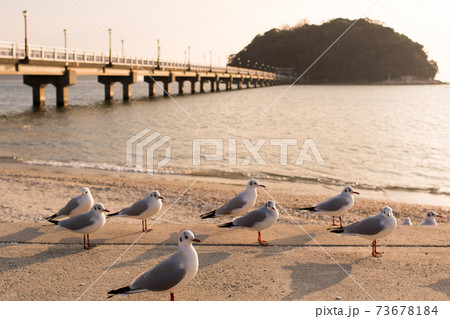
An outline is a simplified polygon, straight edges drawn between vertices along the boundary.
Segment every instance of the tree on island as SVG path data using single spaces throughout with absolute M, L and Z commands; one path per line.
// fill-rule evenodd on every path
M 368 83 L 400 78 L 406 76 L 424 80 L 434 79 L 438 69 L 437 62 L 428 59 L 422 45 L 413 41 L 406 36 L 398 33 L 376 21 L 372 21 L 366 18 L 358 21 L 352 27 L 304 76 L 302 81 L 312 83 Z M 292 28 L 273 29 L 255 37 L 250 44 L 238 53 L 230 57 L 229 66 L 257 68 L 272 70 L 273 66 L 284 68 L 293 67 L 297 75 L 302 73 L 355 21 L 341 18 L 331 20 L 320 25 L 312 25 L 304 22 Z

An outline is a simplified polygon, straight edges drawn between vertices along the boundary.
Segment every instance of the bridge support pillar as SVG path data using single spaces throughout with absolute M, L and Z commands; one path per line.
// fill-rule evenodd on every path
M 170 93 L 170 83 L 167 79 L 166 81 L 163 81 L 164 89 L 164 97 L 168 97 Z
M 113 87 L 114 83 L 118 82 L 122 84 L 123 88 L 123 100 L 127 101 L 131 99 L 131 85 L 137 81 L 137 73 L 130 70 L 130 74 L 126 76 L 98 76 L 98 82 L 104 84 L 105 88 L 105 101 L 113 100 L 114 96 L 114 92 Z
M 33 108 L 36 110 L 43 110 L 45 106 L 45 87 L 49 84 L 53 84 L 56 88 L 56 97 L 57 107 L 64 107 L 68 105 L 68 87 L 76 83 L 76 74 L 75 70 L 67 69 L 64 74 L 59 76 L 47 75 L 23 75 L 23 83 L 33 88 Z
M 237 82 L 237 89 L 242 89 L 242 86 L 243 82 L 244 81 L 240 80 Z
M 148 82 L 149 86 L 149 97 L 151 97 L 155 96 L 156 92 L 155 94 L 155 89 L 156 87 L 155 82 L 151 79 L 150 78 L 151 82 Z
M 205 81 L 201 80 L 200 83 L 200 93 L 204 93 L 205 91 Z
M 196 82 L 197 82 L 196 80 L 192 80 L 191 82 L 190 80 L 191 86 L 191 94 L 195 94 L 196 92 Z
M 178 82 L 178 93 L 179 95 L 183 95 L 184 93 L 184 80 L 180 80 L 176 82 Z
M 214 83 L 216 83 L 216 91 L 219 92 L 220 90 L 220 80 L 218 80 Z
M 45 87 L 46 87 L 48 83 L 42 83 L 40 84 L 32 85 L 33 93 L 33 109 L 36 110 L 44 110 L 45 108 Z M 25 83 L 25 84 L 30 85 L 30 84 Z
M 227 80 L 225 81 L 226 87 L 227 92 L 228 90 L 232 90 L 233 82 L 233 81 L 231 78 L 230 80 Z
M 216 87 L 215 82 L 217 81 L 213 80 L 210 80 L 210 91 L 213 92 L 215 91 L 215 85 Z

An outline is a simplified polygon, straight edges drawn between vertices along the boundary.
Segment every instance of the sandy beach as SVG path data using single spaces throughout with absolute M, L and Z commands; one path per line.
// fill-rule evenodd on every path
M 176 250 L 176 238 L 181 230 L 192 229 L 203 242 L 196 245 L 200 263 L 199 272 L 189 286 L 189 294 L 183 294 L 184 289 L 175 294 L 176 300 L 450 300 L 449 253 L 450 235 L 446 207 L 404 203 L 399 201 L 389 201 L 372 192 L 362 192 L 351 211 L 344 215 L 344 224 L 352 223 L 372 214 L 376 214 L 385 206 L 391 206 L 399 222 L 410 216 L 414 226 L 399 226 L 390 236 L 379 241 L 380 249 L 386 252 L 382 258 L 371 258 L 370 241 L 357 237 L 340 237 L 327 231 L 331 221 L 330 217 L 309 216 L 297 208 L 314 204 L 341 191 L 339 187 L 325 187 L 314 184 L 295 184 L 266 180 L 267 193 L 259 191 L 256 207 L 262 206 L 272 196 L 279 206 L 280 218 L 277 224 L 263 233 L 263 238 L 269 242 L 269 247 L 258 246 L 256 233 L 246 230 L 217 229 L 217 224 L 230 219 L 200 220 L 199 215 L 215 208 L 244 189 L 247 180 L 229 180 L 176 175 L 150 175 L 28 165 L 17 163 L 4 163 L 0 169 L 0 190 L 2 197 L 0 204 L 0 300 L 107 300 L 107 291 L 129 284 L 135 276 L 157 264 Z M 82 236 L 63 230 L 57 230 L 43 219 L 53 214 L 71 198 L 78 195 L 82 186 L 89 187 L 96 202 L 102 202 L 110 211 L 116 211 L 143 197 L 152 190 L 158 190 L 165 198 L 163 209 L 170 208 L 153 226 L 153 231 L 142 235 L 139 221 L 122 218 L 109 219 L 101 230 L 91 236 L 91 241 L 99 246 L 89 251 L 82 250 Z M 418 226 L 427 210 L 435 210 L 444 216 L 437 227 Z M 168 300 L 169 295 L 149 292 L 112 300 Z M 135 244 L 115 263 L 116 259 L 136 240 Z

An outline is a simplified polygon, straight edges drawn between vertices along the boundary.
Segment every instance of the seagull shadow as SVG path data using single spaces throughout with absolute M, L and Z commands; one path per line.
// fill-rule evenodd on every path
M 291 271 L 291 285 L 292 293 L 286 296 L 283 300 L 301 300 L 307 295 L 323 290 L 334 285 L 347 278 L 348 276 L 337 264 L 326 264 L 312 263 L 308 262 L 303 264 L 298 262 L 296 265 L 281 267 L 287 271 Z M 352 270 L 352 266 L 349 264 L 341 264 L 342 268 L 348 273 L 350 274 Z
M 450 279 L 441 279 L 440 281 L 439 279 L 436 283 L 425 286 L 423 287 L 428 287 L 434 290 L 445 294 L 449 297 L 450 297 Z
M 49 260 L 67 257 L 69 255 L 79 254 L 85 251 L 80 243 L 79 247 L 74 245 L 66 246 L 62 248 L 58 245 L 50 244 L 47 250 L 38 253 L 34 255 L 29 255 L 22 257 L 0 257 L 0 273 L 17 269 L 21 269 L 28 266 L 35 264 L 44 263 Z M 3 248 L 12 246 L 10 245 L 5 245 Z M 64 244 L 63 242 L 58 244 Z
M 0 242 L 25 242 L 30 241 L 44 234 L 45 233 L 40 231 L 40 227 L 29 227 L 12 234 L 10 234 L 0 237 Z
M 316 234 L 303 234 L 305 235 L 300 235 L 283 238 L 279 239 L 271 240 L 269 241 L 269 245 L 268 247 L 280 245 L 282 249 L 276 250 L 270 250 L 265 251 L 263 246 L 260 254 L 254 257 L 257 258 L 264 258 L 270 256 L 276 255 L 296 248 L 300 245 L 304 245 L 312 240 L 311 237 L 314 238 Z M 292 243 L 292 245 L 287 245 L 283 243 L 287 243 L 285 242 Z
M 199 269 L 201 269 L 209 267 L 213 265 L 221 262 L 226 259 L 230 256 L 230 253 L 226 252 L 206 252 L 204 253 L 200 253 L 198 254 L 199 262 Z

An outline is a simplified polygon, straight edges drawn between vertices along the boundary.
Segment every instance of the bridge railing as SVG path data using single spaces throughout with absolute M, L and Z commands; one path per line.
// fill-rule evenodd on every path
M 110 64 L 109 56 L 103 53 L 62 48 L 33 45 L 28 45 L 28 58 L 34 60 L 48 61 L 71 62 Z M 189 65 L 184 63 L 172 61 L 159 61 L 159 68 L 170 70 L 185 70 L 189 69 L 195 71 L 206 71 L 227 73 L 266 76 L 270 76 L 279 79 L 290 79 L 287 77 L 273 72 L 226 66 L 228 67 L 212 66 L 212 67 L 204 65 L 194 64 Z M 111 57 L 111 63 L 115 65 L 120 65 L 139 66 L 153 68 L 158 67 L 158 61 L 151 59 L 139 57 L 131 57 L 123 55 L 116 55 Z M 24 44 L 20 44 L 0 41 L 0 58 L 22 59 L 25 58 L 25 48 Z

